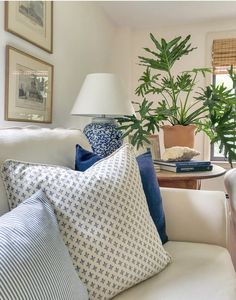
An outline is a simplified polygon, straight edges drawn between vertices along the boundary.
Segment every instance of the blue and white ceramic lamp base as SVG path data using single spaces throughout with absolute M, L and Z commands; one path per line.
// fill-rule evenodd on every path
M 93 152 L 100 156 L 101 157 L 105 157 L 111 154 L 123 144 L 122 131 L 118 130 L 118 125 L 112 120 L 109 122 L 98 122 L 94 121 L 86 126 L 84 129 L 84 133 L 86 136 L 92 148 Z

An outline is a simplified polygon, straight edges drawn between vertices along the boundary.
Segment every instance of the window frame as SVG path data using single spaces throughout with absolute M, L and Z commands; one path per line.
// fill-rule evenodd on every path
M 215 153 L 215 145 L 214 143 L 210 143 L 210 161 L 225 162 L 227 162 L 227 159 L 225 157 L 217 156 L 213 153 Z
M 215 39 L 236 38 L 236 30 L 224 30 L 222 31 L 217 31 L 219 32 L 214 31 L 206 33 L 205 56 L 205 64 L 208 68 L 212 69 L 212 44 Z M 214 159 L 216 158 L 215 157 L 211 157 L 211 145 L 209 137 L 205 134 L 204 133 L 202 138 L 203 148 L 203 159 L 206 160 L 210 160 L 214 162 L 215 160 L 220 166 L 220 164 L 224 164 L 224 167 L 227 168 L 226 163 L 228 166 L 228 161 L 225 160 L 225 161 L 221 159 L 220 161 Z M 208 73 L 205 78 L 205 86 L 213 84 L 212 83 L 212 74 Z
M 210 160 L 213 161 L 219 161 L 224 162 L 222 161 L 227 161 L 225 157 L 217 156 L 215 154 L 215 143 L 210 143 Z M 216 74 L 213 73 L 212 76 L 212 85 L 215 86 L 216 82 Z

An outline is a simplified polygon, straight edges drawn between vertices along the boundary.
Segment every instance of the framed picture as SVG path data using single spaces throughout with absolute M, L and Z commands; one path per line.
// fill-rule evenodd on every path
M 155 134 L 156 135 L 149 135 L 148 138 L 149 142 L 150 140 L 150 144 L 146 143 L 145 142 L 142 148 L 138 150 L 136 148 L 136 154 L 140 154 L 145 152 L 149 150 L 151 151 L 153 161 L 154 160 L 159 160 L 161 159 L 160 148 L 159 139 L 159 135 Z M 132 135 L 129 135 L 128 140 L 129 143 L 131 143 Z
M 52 54 L 53 48 L 53 5 L 52 1 L 6 1 L 5 6 L 5 30 L 14 34 L 22 38 L 46 51 Z
M 6 46 L 6 57 L 5 102 L 5 120 L 18 121 L 48 123 L 52 123 L 52 106 L 53 84 L 53 65 L 46 62 L 10 46 Z
M 155 160 L 160 160 L 161 158 L 160 152 L 159 135 L 155 134 L 156 135 L 149 135 L 148 139 L 150 142 L 150 144 L 146 144 L 145 146 L 146 150 L 150 149 L 152 155 L 152 159 Z

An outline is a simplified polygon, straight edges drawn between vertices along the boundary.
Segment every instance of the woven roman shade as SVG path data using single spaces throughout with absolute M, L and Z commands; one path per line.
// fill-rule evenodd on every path
M 227 73 L 227 69 L 232 65 L 236 67 L 236 38 L 232 38 L 228 39 L 218 39 L 213 41 L 212 52 L 212 63 L 214 74 L 225 74 Z

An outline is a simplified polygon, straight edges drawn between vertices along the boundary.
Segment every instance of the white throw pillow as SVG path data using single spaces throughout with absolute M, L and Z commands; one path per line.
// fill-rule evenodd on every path
M 104 299 L 110 299 L 122 291 L 160 272 L 170 261 L 170 257 L 163 247 L 149 212 L 142 186 L 139 171 L 132 146 L 126 144 L 109 157 L 100 161 L 83 173 L 56 166 L 42 165 L 20 162 L 9 160 L 3 164 L 2 173 L 11 209 L 16 206 L 39 189 L 43 189 L 55 209 L 60 231 L 72 257 L 74 265 L 81 279 L 87 286 L 90 300 Z

